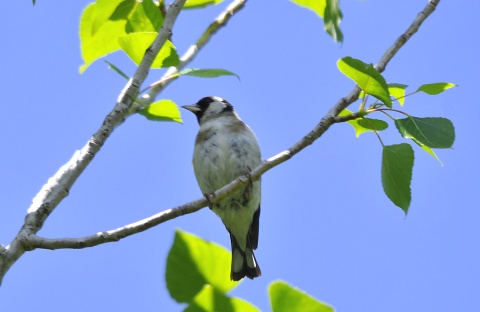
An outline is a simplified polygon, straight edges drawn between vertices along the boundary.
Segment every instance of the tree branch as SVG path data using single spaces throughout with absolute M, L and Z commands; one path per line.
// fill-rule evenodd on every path
M 68 195 L 69 190 L 117 126 L 122 123 L 138 92 L 139 88 L 146 78 L 155 57 L 171 34 L 173 25 L 186 0 L 175 0 L 168 11 L 161 30 L 152 45 L 148 48 L 142 61 L 134 75 L 123 89 L 113 109 L 106 117 L 102 125 L 99 129 L 81 150 L 77 151 L 69 161 L 54 174 L 35 197 L 27 212 L 24 224 L 10 245 L 6 247 L 0 255 L 0 284 L 5 274 L 11 266 L 28 248 L 27 237 L 38 232 L 42 227 L 47 218 L 64 198 Z M 27 249 L 23 244 L 26 243 Z
M 169 77 L 178 73 L 188 64 L 192 61 L 204 46 L 209 42 L 213 35 L 217 33 L 220 28 L 225 27 L 232 16 L 243 8 L 247 0 L 234 0 L 207 28 L 196 42 L 196 43 L 190 46 L 180 59 L 180 64 L 175 67 L 170 67 L 165 73 L 160 80 L 161 81 L 168 77 Z M 150 89 L 149 93 L 144 95 L 139 101 L 142 106 L 145 106 L 151 104 L 165 87 L 175 79 L 168 79 L 163 82 L 156 85 Z M 133 114 L 135 111 L 132 111 Z
M 166 210 L 150 217 L 114 230 L 98 233 L 90 236 L 79 238 L 70 238 L 50 239 L 37 236 L 33 234 L 27 237 L 29 249 L 41 248 L 46 249 L 77 248 L 75 249 L 90 247 L 105 243 L 117 241 L 121 239 L 146 230 L 159 224 L 177 217 L 183 215 L 195 212 L 207 206 L 208 203 L 215 203 L 238 190 L 252 180 L 256 181 L 266 172 L 271 169 L 286 161 L 320 138 L 334 123 L 344 122 L 355 118 L 356 114 L 341 117 L 337 116 L 341 111 L 357 100 L 361 89 L 356 85 L 349 94 L 339 100 L 321 120 L 317 126 L 301 139 L 287 150 L 283 151 L 268 159 L 249 173 L 238 178 L 210 195 L 208 199 L 204 198 L 198 199 L 187 204 Z M 434 10 L 440 0 L 431 0 L 430 2 L 414 21 L 404 34 L 387 51 L 382 57 L 378 63 L 383 65 L 378 69 L 383 71 L 388 63 L 399 50 L 418 29 L 426 19 Z
M 429 16 L 434 10 L 441 0 L 430 0 L 426 7 L 418 14 L 416 18 L 408 28 L 395 42 L 384 54 L 380 60 L 375 67 L 380 73 L 384 71 L 388 63 L 404 44 L 417 32 L 419 28 L 422 24 Z

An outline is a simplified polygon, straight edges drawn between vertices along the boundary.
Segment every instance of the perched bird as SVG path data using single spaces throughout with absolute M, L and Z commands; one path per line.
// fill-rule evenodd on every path
M 257 140 L 251 129 L 241 120 L 231 104 L 224 99 L 214 96 L 201 98 L 195 105 L 189 105 L 181 106 L 196 115 L 200 128 L 196 138 L 193 159 L 193 165 L 196 178 L 201 190 L 205 194 L 209 194 L 231 182 L 240 176 L 249 172 L 261 163 L 261 155 Z M 237 281 L 246 276 L 251 279 L 260 276 L 261 272 L 253 252 L 258 245 L 261 187 L 260 180 L 249 184 L 210 207 L 221 219 L 230 234 L 232 252 L 231 279 Z

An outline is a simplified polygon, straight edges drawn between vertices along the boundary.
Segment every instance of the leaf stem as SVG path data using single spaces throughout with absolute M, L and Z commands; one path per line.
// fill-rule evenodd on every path
M 165 77 L 163 77 L 159 80 L 153 83 L 144 89 L 140 91 L 140 94 L 143 93 L 148 90 L 158 85 L 165 83 L 165 82 L 179 77 L 180 75 L 180 73 L 176 73 Z
M 383 148 L 384 147 L 385 147 L 384 143 L 375 127 L 373 123 L 367 118 L 363 118 L 363 120 L 364 120 L 369 123 L 369 124 L 373 130 L 380 142 Z
M 414 94 L 418 93 L 419 91 L 417 90 L 415 91 L 410 93 L 402 96 L 398 98 L 394 97 L 394 101 L 395 100 L 399 102 L 400 99 L 405 98 Z
M 360 113 L 362 110 L 363 112 L 368 98 L 368 94 L 364 93 L 364 95 L 362 99 L 361 105 L 360 105 L 359 109 Z
M 376 109 L 371 109 L 367 110 L 367 113 L 370 113 L 378 111 L 383 113 L 389 117 L 393 120 L 395 120 L 395 118 L 385 112 L 387 111 L 391 111 L 399 113 L 404 115 L 408 117 L 412 117 L 409 114 L 403 111 L 395 109 L 387 108 L 374 108 Z

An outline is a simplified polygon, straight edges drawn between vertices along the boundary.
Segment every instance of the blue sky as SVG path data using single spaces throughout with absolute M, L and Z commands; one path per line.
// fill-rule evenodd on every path
M 478 178 L 475 106 L 479 72 L 477 40 L 479 3 L 473 2 L 463 6 L 451 1 L 441 1 L 436 11 L 387 67 L 386 81 L 408 84 L 413 92 L 420 84 L 442 81 L 457 83 L 459 87 L 434 97 L 421 94 L 408 98 L 404 110 L 417 117 L 449 117 L 456 127 L 455 148 L 436 152 L 444 166 L 416 147 L 412 187 L 412 203 L 407 217 L 384 196 L 380 179 L 381 145 L 372 133 L 357 138 L 348 124 L 334 125 L 322 138 L 286 163 L 264 174 L 259 248 L 256 253 L 263 274 L 260 279 L 243 281 L 231 294 L 248 300 L 264 311 L 270 310 L 266 289 L 271 282 L 280 278 L 343 311 L 480 311 L 478 293 L 480 276 Z M 322 22 L 314 14 L 287 1 L 276 1 L 274 6 L 267 6 L 264 1 L 250 1 L 190 64 L 196 68 L 227 68 L 242 77 L 214 79 L 182 78 L 169 86 L 160 97 L 174 100 L 180 105 L 190 104 L 209 94 L 227 98 L 257 134 L 265 159 L 285 150 L 313 128 L 330 108 L 351 90 L 354 84 L 336 69 L 336 60 L 348 55 L 374 64 L 428 2 L 424 1 L 370 1 L 342 1 L 344 44 L 335 44 L 323 31 Z M 79 18 L 88 1 L 39 1 L 35 7 L 27 0 L 1 3 L 0 26 L 3 31 L 0 56 L 2 100 L 0 183 L 0 242 L 6 246 L 19 230 L 32 199 L 42 185 L 96 132 L 126 82 L 98 60 L 81 76 L 77 70 L 82 63 L 78 33 Z M 182 311 L 182 307 L 169 298 L 165 283 L 165 260 L 177 227 L 229 248 L 229 237 L 219 219 L 206 208 L 121 241 L 83 250 L 35 250 L 24 255 L 7 273 L 0 292 L 2 311 Z M 198 126 L 194 115 L 182 111 L 184 124 L 150 122 L 137 115 L 120 125 L 38 234 L 48 237 L 76 237 L 116 228 L 201 197 L 190 162 Z M 175 26 L 173 38 L 181 54 L 225 7 L 226 3 L 204 10 L 183 12 Z M 136 68 L 126 56 L 118 52 L 106 58 L 131 75 Z M 387 145 L 404 142 L 392 125 L 381 137 Z M 151 71 L 149 83 L 160 77 L 163 71 Z

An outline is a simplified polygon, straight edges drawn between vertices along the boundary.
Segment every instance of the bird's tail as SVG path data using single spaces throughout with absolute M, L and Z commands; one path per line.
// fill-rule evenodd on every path
M 245 276 L 251 279 L 255 278 L 261 275 L 261 271 L 257 262 L 254 254 L 252 248 L 247 246 L 244 252 L 240 247 L 237 242 L 234 236 L 230 234 L 232 251 L 231 279 L 232 280 L 237 281 L 245 277 Z

